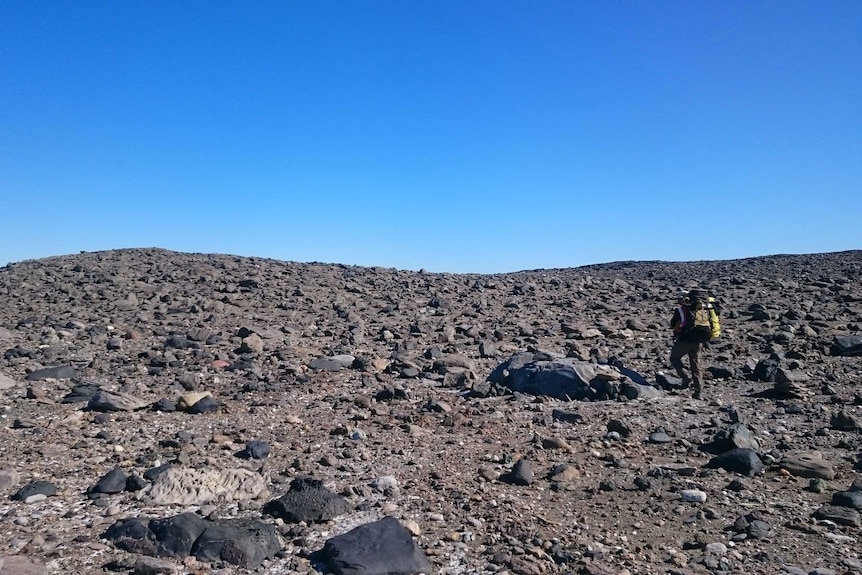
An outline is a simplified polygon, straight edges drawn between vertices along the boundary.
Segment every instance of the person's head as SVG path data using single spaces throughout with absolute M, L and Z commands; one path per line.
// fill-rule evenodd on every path
M 707 306 L 707 294 L 704 290 L 694 289 L 689 291 L 688 298 L 688 303 L 689 307 L 696 309 L 701 309 Z
M 688 292 L 684 290 L 679 290 L 676 295 L 677 303 L 681 305 L 686 303 L 688 295 Z
M 692 301 L 698 301 L 705 302 L 707 299 L 707 295 L 704 290 L 696 289 L 691 289 L 688 294 L 688 298 Z

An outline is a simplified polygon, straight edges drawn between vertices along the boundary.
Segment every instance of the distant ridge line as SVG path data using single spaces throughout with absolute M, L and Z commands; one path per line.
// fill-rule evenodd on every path
M 465 276 L 501 276 L 519 274 L 578 272 L 628 270 L 674 267 L 692 268 L 707 266 L 743 266 L 780 260 L 789 263 L 802 263 L 820 260 L 826 261 L 835 259 L 858 260 L 862 266 L 862 249 L 793 254 L 783 253 L 729 259 L 707 260 L 622 260 L 565 267 L 524 269 L 519 271 L 486 273 L 474 272 L 427 272 L 423 269 L 417 270 L 395 268 L 391 266 L 347 264 L 332 262 L 286 260 L 265 256 L 250 256 L 211 252 L 184 252 L 156 246 L 118 248 L 56 255 L 11 262 L 0 268 L 1 270 L 24 264 L 55 263 L 59 260 L 73 261 L 94 256 L 99 258 L 137 254 L 142 256 L 224 258 L 263 262 L 268 261 L 286 264 L 364 269 L 383 269 L 404 272 Z

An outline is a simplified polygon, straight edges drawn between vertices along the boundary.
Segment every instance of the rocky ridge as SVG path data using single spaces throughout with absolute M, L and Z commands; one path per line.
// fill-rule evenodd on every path
M 327 549 L 349 558 L 373 527 L 393 546 L 395 572 L 478 573 L 862 573 L 859 551 L 862 480 L 862 252 L 767 257 L 717 262 L 631 262 L 494 275 L 448 274 L 137 249 L 64 256 L 16 263 L 0 269 L 0 392 L 4 396 L 0 448 L 0 573 L 276 573 L 340 572 Z M 669 321 L 677 289 L 708 288 L 723 304 L 723 337 L 708 348 L 705 401 L 693 401 L 668 369 Z M 544 361 L 603 381 L 603 395 L 586 390 L 582 401 L 511 390 L 513 362 Z

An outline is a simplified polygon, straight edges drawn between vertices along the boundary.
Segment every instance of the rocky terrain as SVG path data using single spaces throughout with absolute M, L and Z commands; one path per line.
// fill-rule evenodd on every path
M 693 263 L 633 262 L 495 275 L 460 275 L 132 249 L 24 261 L 0 269 L 0 438 L 0 575 L 83 574 L 397 573 L 626 574 L 747 573 L 862 574 L 862 251 Z M 723 336 L 706 349 L 705 399 L 695 401 L 668 368 L 669 320 L 679 288 L 707 288 L 722 304 Z M 563 398 L 542 394 L 538 372 L 579 381 L 581 392 Z M 512 382 L 526 378 L 537 386 L 514 392 Z

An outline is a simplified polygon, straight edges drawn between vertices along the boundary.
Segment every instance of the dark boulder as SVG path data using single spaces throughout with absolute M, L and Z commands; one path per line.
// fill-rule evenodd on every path
M 611 365 L 599 365 L 573 358 L 552 358 L 545 354 L 534 354 L 526 352 L 516 354 L 493 370 L 487 379 L 493 384 L 500 384 L 514 392 L 540 396 L 548 396 L 566 400 L 592 400 L 615 399 L 622 393 L 631 398 L 651 395 L 655 389 L 643 383 L 645 379 L 637 373 L 627 370 L 631 375 L 622 374 L 619 367 Z
M 737 448 L 723 453 L 712 458 L 706 465 L 707 468 L 720 468 L 732 472 L 747 476 L 754 476 L 761 472 L 763 468 L 763 463 L 755 451 L 748 449 Z
M 322 522 L 327 521 L 347 512 L 350 508 L 346 500 L 341 496 L 326 488 L 320 480 L 301 477 L 293 480 L 287 493 L 267 503 L 263 508 L 263 512 L 291 523 L 308 522 Z
M 192 556 L 202 561 L 212 562 L 220 560 L 248 569 L 256 569 L 266 559 L 278 553 L 282 548 L 275 526 L 252 519 L 234 519 L 215 521 L 203 518 L 193 513 L 184 513 L 172 517 L 149 520 L 142 518 L 122 520 L 114 524 L 103 534 L 104 538 L 113 541 L 119 548 L 135 553 L 152 556 L 169 556 L 179 558 Z
M 433 567 L 421 549 L 416 545 L 408 531 L 394 517 L 386 517 L 378 521 L 360 526 L 342 535 L 327 540 L 322 550 L 315 553 L 313 558 L 323 564 L 328 571 L 337 575 L 413 575 L 421 573 L 433 573 Z
M 121 469 L 114 469 L 99 479 L 96 484 L 89 489 L 89 493 L 98 494 L 111 494 L 123 492 L 126 488 L 128 477 L 126 473 Z
M 855 335 L 853 336 L 848 336 L 836 337 L 831 345 L 830 352 L 832 356 L 858 356 L 862 355 L 862 335 Z

